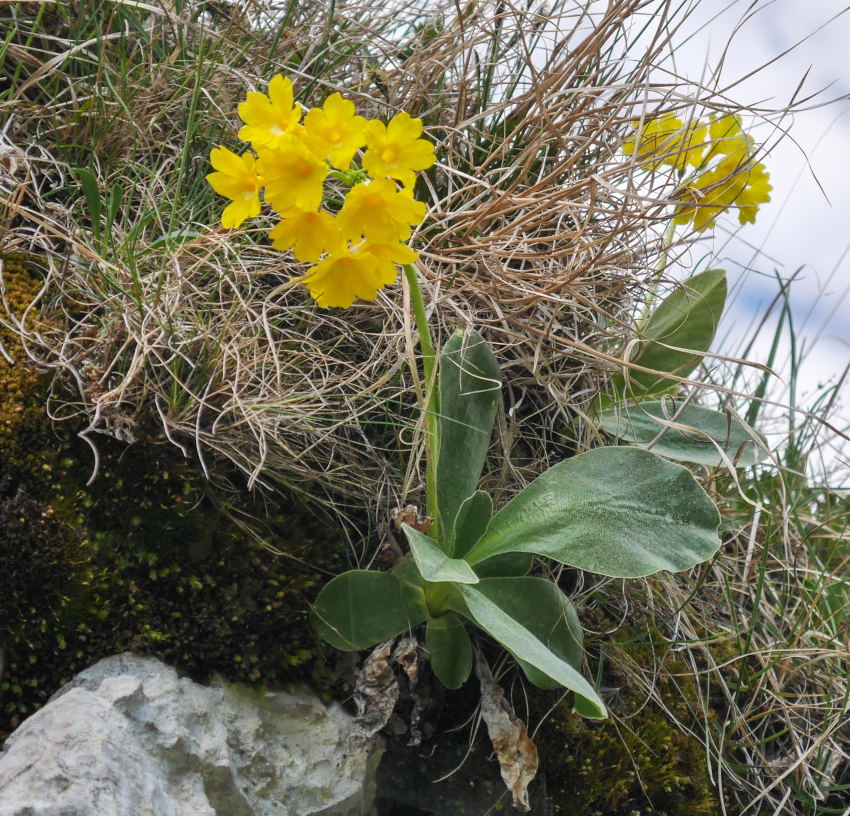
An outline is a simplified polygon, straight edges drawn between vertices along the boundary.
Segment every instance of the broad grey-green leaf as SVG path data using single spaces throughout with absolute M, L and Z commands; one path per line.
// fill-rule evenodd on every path
M 588 681 L 572 666 L 554 653 L 529 630 L 513 618 L 477 587 L 466 585 L 456 585 L 464 604 L 459 604 L 454 610 L 469 618 L 517 657 L 567 688 L 579 693 L 594 705 L 597 718 L 605 718 L 607 714 L 604 705 Z
M 317 625 L 319 635 L 333 646 L 344 651 L 354 651 L 368 648 L 402 633 L 428 619 L 423 590 L 389 573 L 355 570 L 336 577 L 322 589 L 310 614 Z
M 664 430 L 663 436 L 651 447 L 653 452 L 670 459 L 712 466 L 725 465 L 717 445 L 732 462 L 741 450 L 741 454 L 737 461 L 738 466 L 745 467 L 755 464 L 764 457 L 764 449 L 753 440 L 755 435 L 766 448 L 766 439 L 730 415 L 698 406 L 688 405 L 678 413 L 674 399 L 664 401 L 642 402 L 637 405 L 623 406 L 618 409 L 609 409 L 601 413 L 601 427 L 608 434 L 624 442 L 646 447 Z M 680 427 L 668 427 L 665 432 L 665 424 L 671 422 Z
M 533 553 L 509 552 L 489 558 L 474 565 L 473 569 L 479 578 L 521 577 L 526 575 L 531 568 L 534 558 Z
M 465 558 L 472 565 L 505 552 L 533 552 L 575 567 L 613 577 L 641 577 L 661 570 L 682 571 L 714 556 L 720 545 L 717 530 L 721 518 L 716 507 L 688 469 L 672 463 L 651 452 L 629 447 L 605 447 L 568 459 L 543 473 L 494 516 L 484 536 Z
M 426 629 L 426 645 L 433 670 L 442 684 L 451 689 L 460 688 L 469 676 L 472 666 L 472 649 L 463 619 L 453 612 L 439 618 L 430 620 Z
M 453 557 L 461 558 L 478 542 L 485 532 L 493 513 L 493 505 L 491 497 L 485 491 L 477 490 L 460 505 L 454 524 L 454 540 Z
M 672 373 L 679 377 L 686 377 L 697 368 L 703 358 L 689 351 L 705 352 L 709 348 L 724 309 L 727 293 L 726 272 L 721 269 L 711 269 L 698 274 L 686 280 L 661 302 L 652 314 L 643 331 L 643 335 L 646 339 L 641 353 L 633 362 L 657 372 Z M 612 378 L 612 385 L 619 399 L 656 394 L 676 386 L 675 381 L 644 372 L 629 371 L 630 387 L 625 389 L 625 380 L 621 374 Z
M 406 535 L 417 566 L 422 577 L 426 581 L 435 583 L 450 582 L 469 584 L 478 584 L 478 577 L 469 565 L 463 560 L 449 558 L 432 539 L 403 523 L 402 527 Z
M 404 558 L 401 564 L 392 569 L 391 573 L 402 580 L 421 588 L 422 584 L 422 578 L 412 554 L 408 553 Z
M 499 366 L 489 346 L 476 331 L 456 332 L 446 343 L 440 356 L 439 371 L 440 441 L 436 472 L 440 540 L 446 542 L 446 551 L 453 555 L 454 522 L 461 504 L 476 491 L 493 430 L 501 385 L 501 375 Z
M 555 655 L 580 672 L 583 661 L 582 632 L 575 609 L 569 600 L 552 581 L 532 577 L 482 579 L 477 589 L 543 643 Z M 522 659 L 515 655 L 530 681 L 539 687 L 547 689 L 559 688 L 561 684 Z

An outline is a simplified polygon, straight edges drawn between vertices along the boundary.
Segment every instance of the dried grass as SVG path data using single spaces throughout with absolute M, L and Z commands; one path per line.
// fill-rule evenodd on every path
M 96 457 L 98 433 L 133 441 L 159 436 L 197 458 L 202 468 L 224 458 L 243 472 L 248 485 L 324 494 L 339 510 L 367 507 L 379 515 L 422 491 L 421 436 L 415 406 L 424 384 L 409 363 L 414 331 L 401 281 L 375 301 L 341 312 L 317 310 L 304 290 L 280 288 L 303 268 L 262 240 L 272 215 L 234 233 L 214 227 L 221 207 L 204 183 L 210 146 L 234 140 L 236 104 L 247 88 L 262 88 L 278 70 L 293 76 L 300 99 L 315 105 L 329 90 L 343 90 L 373 117 L 404 109 L 422 117 L 442 159 L 419 189 L 431 212 L 413 242 L 438 338 L 457 325 L 472 324 L 493 344 L 507 380 L 487 487 L 503 499 L 567 451 L 593 445 L 596 432 L 586 412 L 634 329 L 634 311 L 656 278 L 665 212 L 674 184 L 666 174 L 641 175 L 620 149 L 633 121 L 666 110 L 687 118 L 737 108 L 713 88 L 684 83 L 664 66 L 687 12 L 671 3 L 637 0 L 521 7 L 507 3 L 405 5 L 372 3 L 145 3 L 150 13 L 123 5 L 86 21 L 81 2 L 62 8 L 21 4 L 5 58 L 17 84 L 4 103 L 0 187 L 2 252 L 34 252 L 44 272 L 38 328 L 6 311 L 3 321 L 20 332 L 31 360 L 55 374 L 49 409 L 56 422 L 79 421 Z M 820 569 L 816 555 L 800 567 L 800 537 L 786 501 L 761 512 L 778 515 L 767 536 L 732 483 L 710 473 L 728 521 L 728 552 L 701 573 L 634 582 L 626 592 L 603 588 L 609 603 L 626 617 L 635 604 L 657 616 L 657 636 L 687 657 L 704 692 L 693 733 L 707 745 L 715 779 L 745 802 L 757 797 L 767 812 L 807 812 L 801 795 L 819 791 L 820 773 L 844 761 L 840 738 L 846 698 L 846 645 L 795 629 L 818 604 L 788 610 L 787 576 Z M 74 174 L 79 166 L 97 173 L 103 198 L 100 241 Z M 705 727 L 708 708 L 722 708 L 731 723 L 718 734 Z M 655 698 L 653 675 L 634 667 L 636 686 Z M 111 224 L 105 213 L 118 186 L 126 195 Z M 753 686 L 747 693 L 733 689 L 745 660 Z M 366 68 L 373 62 L 387 71 L 376 85 Z M 762 745 L 784 722 L 788 735 Z M 576 438 L 566 442 L 562 432 L 572 422 Z

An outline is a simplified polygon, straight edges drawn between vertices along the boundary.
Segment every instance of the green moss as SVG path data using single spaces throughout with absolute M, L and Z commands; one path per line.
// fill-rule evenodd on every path
M 639 638 L 621 632 L 621 645 L 605 645 L 602 686 L 611 690 L 607 701 L 612 717 L 599 724 L 572 713 L 569 699 L 561 703 L 544 721 L 536 737 L 553 812 L 581 816 L 630 816 L 635 813 L 663 816 L 713 816 L 721 811 L 717 792 L 709 777 L 703 745 L 671 722 L 668 711 L 686 726 L 704 729 L 705 723 L 696 723 L 691 712 L 698 708 L 697 693 L 684 662 L 675 652 L 666 651 L 661 672 L 655 662 L 660 654 Z M 621 666 L 632 665 L 648 677 L 657 672 L 655 691 L 663 701 L 666 711 L 630 683 L 630 673 Z M 553 702 L 551 695 L 535 689 L 532 693 L 533 717 L 544 716 Z M 734 804 L 726 801 L 727 813 L 736 813 Z
M 102 436 L 96 440 L 101 458 L 98 480 L 87 488 L 92 465 L 91 451 L 70 425 L 53 428 L 44 413 L 47 379 L 32 372 L 14 334 L 0 328 L 0 339 L 16 364 L 0 363 L 0 643 L 8 663 L 0 688 L 0 741 L 72 676 L 105 656 L 124 651 L 153 654 L 201 679 L 216 671 L 231 679 L 261 684 L 286 683 L 311 675 L 320 656 L 306 615 L 324 574 L 335 573 L 341 550 L 335 531 L 315 519 L 304 507 L 233 492 L 222 497 L 174 447 L 149 437 L 130 446 Z M 5 259 L 6 299 L 15 314 L 21 314 L 41 286 L 36 266 L 22 258 Z

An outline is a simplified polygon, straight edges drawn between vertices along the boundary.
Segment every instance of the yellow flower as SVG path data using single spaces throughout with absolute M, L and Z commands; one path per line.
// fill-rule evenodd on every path
M 769 175 L 762 163 L 757 163 L 748 173 L 747 185 L 736 200 L 736 204 L 739 208 L 739 222 L 742 226 L 748 222 L 754 223 L 759 204 L 770 202 L 770 192 L 773 188 L 769 183 Z
M 284 218 L 268 233 L 275 249 L 286 250 L 292 248 L 297 261 L 315 263 L 323 253 L 340 243 L 340 235 L 333 216 L 326 211 L 306 212 L 292 210 L 285 213 Z
M 724 155 L 742 165 L 746 163 L 754 145 L 753 141 L 741 128 L 740 119 L 734 115 L 728 114 L 721 117 L 713 118 L 709 124 L 709 134 L 710 142 L 707 159 L 719 154 Z
M 769 175 L 765 171 L 763 163 L 739 172 L 738 158 L 733 155 L 712 170 L 701 175 L 692 182 L 688 189 L 692 203 L 678 208 L 674 221 L 679 225 L 693 221 L 694 229 L 701 231 L 714 226 L 717 216 L 733 205 L 739 206 L 739 221 L 742 225 L 748 222 L 754 223 L 758 206 L 770 200 L 769 192 L 773 188 L 768 184 Z
M 387 179 L 373 179 L 369 184 L 359 183 L 352 188 L 347 195 L 344 206 L 336 219 L 344 238 L 355 241 L 364 236 L 371 241 L 392 245 L 399 241 L 405 241 L 411 236 L 411 225 L 422 223 L 426 214 L 425 203 L 412 200 L 412 190 L 397 191 L 395 183 Z
M 377 121 L 370 121 L 367 125 L 366 143 L 368 148 L 362 161 L 363 168 L 371 176 L 376 179 L 386 176 L 399 180 L 405 187 L 413 188 L 415 181 L 415 172 L 431 167 L 435 162 L 434 145 L 426 140 L 419 138 L 422 132 L 422 120 L 411 118 L 408 113 L 403 112 L 396 115 L 387 126 Z
M 305 142 L 319 158 L 330 157 L 331 164 L 338 169 L 347 171 L 357 150 L 366 144 L 366 119 L 355 114 L 355 104 L 342 98 L 341 94 L 335 93 L 326 100 L 322 109 L 312 108 L 305 118 Z
M 375 299 L 379 290 L 392 283 L 397 275 L 396 267 L 365 249 L 365 243 L 351 249 L 345 242 L 341 242 L 327 257 L 315 266 L 309 269 L 304 283 L 319 306 L 347 308 L 358 298 L 369 301 Z
M 238 106 L 239 114 L 245 124 L 239 131 L 239 138 L 251 142 L 255 149 L 262 146 L 273 148 L 280 145 L 284 136 L 297 128 L 302 112 L 301 104 L 293 103 L 293 92 L 292 83 L 288 78 L 284 79 L 281 75 L 276 75 L 271 81 L 269 87 L 269 97 L 257 92 L 248 92 L 246 101 Z
M 279 212 L 283 213 L 293 207 L 303 211 L 316 211 L 320 205 L 323 195 L 323 184 L 328 171 L 328 165 L 323 161 L 316 158 L 300 140 L 291 134 L 286 134 L 282 139 L 278 149 L 258 149 L 259 169 L 266 183 L 265 198 Z
M 697 122 L 686 125 L 670 111 L 644 124 L 643 130 L 639 129 L 639 122 L 635 123 L 636 131 L 634 135 L 624 141 L 623 150 L 628 156 L 636 153 L 641 162 L 656 166 L 667 164 L 681 171 L 689 164 L 695 167 L 699 166 L 704 147 L 706 127 L 702 123 Z
M 212 149 L 210 159 L 216 172 L 207 175 L 206 179 L 217 193 L 231 199 L 232 203 L 227 206 L 222 215 L 222 225 L 226 228 L 238 227 L 247 219 L 258 215 L 261 210 L 259 192 L 263 183 L 257 172 L 254 155 L 247 153 L 239 156 L 225 147 Z
M 395 264 L 413 264 L 420 256 L 412 250 L 405 244 L 398 242 L 391 244 L 381 244 L 370 241 L 366 241 L 363 245 L 363 251 L 368 252 L 378 258 L 379 263 L 383 265 L 385 272 L 387 276 L 396 274 Z

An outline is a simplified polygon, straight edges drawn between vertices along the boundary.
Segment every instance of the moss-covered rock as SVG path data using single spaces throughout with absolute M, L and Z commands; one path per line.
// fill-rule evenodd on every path
M 232 680 L 279 684 L 303 678 L 313 670 L 318 652 L 306 614 L 324 572 L 333 574 L 341 549 L 334 531 L 302 506 L 232 492 L 224 497 L 172 446 L 147 437 L 131 446 L 103 437 L 96 440 L 100 454 L 99 476 L 91 487 L 86 486 L 92 467 L 91 451 L 70 425 L 53 427 L 44 412 L 48 381 L 31 370 L 14 332 L 0 328 L 0 340 L 15 364 L 0 360 L 0 645 L 7 667 L 0 683 L 0 741 L 66 681 L 102 657 L 122 651 L 153 654 L 201 679 L 215 671 Z M 21 314 L 41 286 L 36 266 L 23 258 L 6 258 L 4 266 L 5 296 L 13 313 Z
M 698 739 L 685 733 L 671 718 L 687 728 L 704 729 L 706 723 L 697 723 L 692 711 L 699 710 L 699 696 L 688 667 L 677 653 L 665 648 L 663 642 L 652 647 L 650 635 L 640 636 L 640 622 L 635 620 L 632 630 L 620 632 L 613 642 L 605 642 L 602 681 L 611 717 L 603 722 L 589 721 L 571 712 L 570 699 L 565 700 L 547 715 L 553 696 L 535 689 L 531 691 L 532 719 L 544 717 L 536 738 L 552 811 L 573 816 L 631 816 L 635 813 L 663 816 L 707 816 L 722 813 L 716 788 L 709 777 L 704 747 Z M 655 677 L 652 699 L 633 683 L 636 675 L 644 679 Z M 727 813 L 737 813 L 734 805 L 727 800 Z

